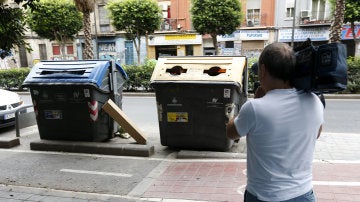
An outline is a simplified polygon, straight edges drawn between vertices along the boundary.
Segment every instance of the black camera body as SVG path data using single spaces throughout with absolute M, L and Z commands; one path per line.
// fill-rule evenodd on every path
M 347 54 L 345 45 L 340 43 L 331 43 L 318 46 L 313 46 L 309 38 L 301 47 L 294 49 L 296 58 L 295 74 L 291 82 L 293 86 L 299 90 L 303 90 L 309 92 L 313 92 L 317 94 L 332 93 L 343 91 L 347 85 L 347 64 L 346 60 Z M 257 75 L 258 67 L 257 61 L 251 68 L 252 72 Z M 257 80 L 256 86 L 254 83 L 254 92 L 256 91 L 256 87 L 259 85 Z
M 295 88 L 307 91 L 310 91 L 318 94 L 325 93 L 333 93 L 341 91 L 346 89 L 347 83 L 347 64 L 346 59 L 347 55 L 346 50 L 346 45 L 339 43 L 331 43 L 318 46 L 313 46 L 310 42 L 309 46 L 297 51 L 295 50 L 296 61 L 295 74 L 292 83 Z

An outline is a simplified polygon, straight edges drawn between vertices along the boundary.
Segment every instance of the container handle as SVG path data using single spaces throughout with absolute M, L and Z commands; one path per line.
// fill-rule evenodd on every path
M 58 74 L 67 74 L 82 75 L 84 74 L 86 70 L 77 70 L 73 71 L 63 70 L 58 71 L 60 70 L 55 71 L 57 70 L 45 70 L 41 72 L 41 75 L 45 75 Z
M 179 75 L 183 73 L 186 73 L 187 71 L 187 69 L 184 69 L 180 66 L 174 66 L 174 67 L 167 69 L 166 68 L 166 72 L 170 73 L 172 75 Z
M 214 66 L 207 70 L 204 70 L 203 73 L 205 73 L 211 76 L 216 76 L 223 73 L 226 73 L 226 69 L 223 69 L 217 66 Z

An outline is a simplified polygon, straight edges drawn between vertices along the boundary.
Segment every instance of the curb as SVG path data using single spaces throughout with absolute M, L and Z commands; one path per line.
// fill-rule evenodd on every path
M 109 155 L 130 156 L 151 157 L 154 153 L 154 145 L 142 145 L 129 143 L 125 144 L 116 144 L 100 142 L 79 142 L 69 141 L 47 140 L 40 140 L 36 141 L 30 142 L 30 149 L 40 151 L 51 151 L 62 152 L 79 153 L 98 154 Z

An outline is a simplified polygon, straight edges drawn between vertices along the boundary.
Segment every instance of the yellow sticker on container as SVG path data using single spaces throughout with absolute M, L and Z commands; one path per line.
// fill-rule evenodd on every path
M 167 121 L 170 122 L 188 122 L 188 113 L 186 112 L 168 112 L 167 115 Z

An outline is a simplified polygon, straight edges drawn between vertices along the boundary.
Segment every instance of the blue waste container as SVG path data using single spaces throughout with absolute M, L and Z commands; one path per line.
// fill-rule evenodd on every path
M 41 139 L 56 140 L 92 141 L 96 142 L 105 141 L 113 137 L 113 133 L 117 131 L 117 124 L 101 109 L 104 103 L 111 98 L 120 108 L 122 105 L 122 95 L 123 85 L 127 78 L 126 73 L 121 66 L 112 61 L 98 60 L 88 60 L 84 61 L 43 61 L 36 64 L 32 69 L 23 84 L 23 87 L 29 87 L 35 112 L 40 136 Z

